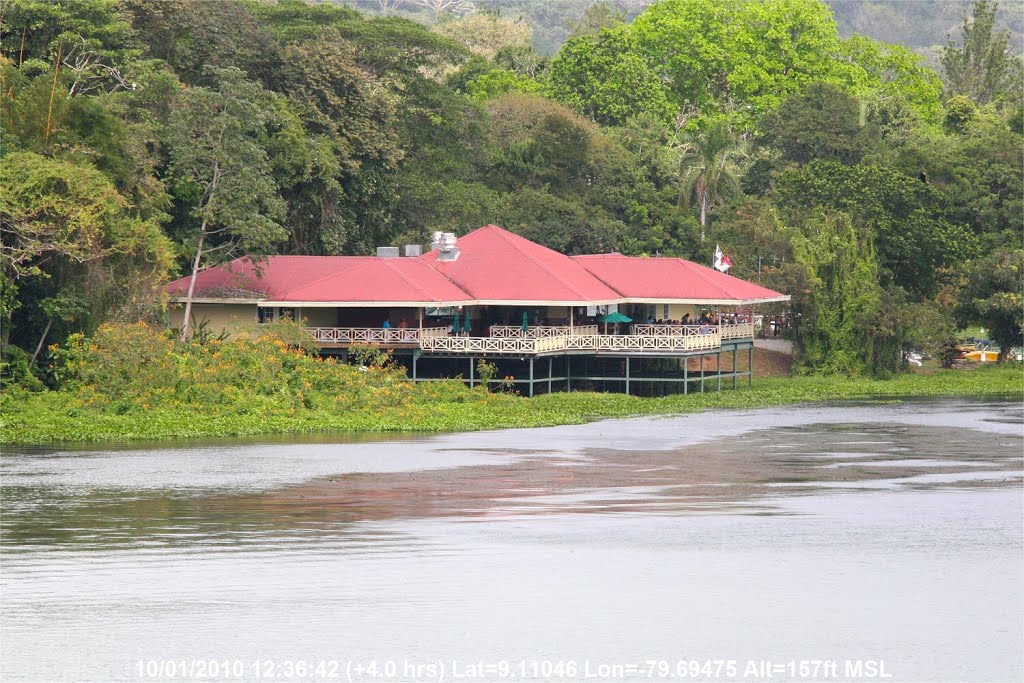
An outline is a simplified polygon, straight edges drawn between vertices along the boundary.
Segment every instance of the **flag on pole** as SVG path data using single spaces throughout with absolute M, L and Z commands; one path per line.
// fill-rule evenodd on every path
M 719 245 L 716 244 L 716 247 L 714 255 L 714 268 L 724 273 L 731 267 L 731 259 L 722 252 Z

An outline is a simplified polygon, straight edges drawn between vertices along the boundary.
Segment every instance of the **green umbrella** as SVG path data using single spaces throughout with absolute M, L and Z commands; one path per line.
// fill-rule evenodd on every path
M 524 333 L 527 332 L 529 324 L 528 318 L 528 314 L 525 310 L 522 317 L 522 322 L 521 329 Z
M 631 322 L 632 319 L 617 311 L 613 311 L 600 317 L 599 320 L 605 323 L 605 334 L 607 334 L 607 326 L 609 322 L 614 323 L 627 322 Z
M 460 318 L 458 313 L 456 312 L 454 316 L 453 324 L 452 329 L 453 334 L 458 334 L 461 332 L 460 327 Z
M 471 325 L 470 312 L 466 309 L 463 330 L 467 334 L 471 332 Z

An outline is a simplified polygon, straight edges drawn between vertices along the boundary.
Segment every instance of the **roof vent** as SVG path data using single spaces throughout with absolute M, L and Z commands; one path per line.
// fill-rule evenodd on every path
M 432 233 L 431 244 L 431 250 L 436 250 L 440 248 L 440 244 L 443 233 L 438 231 Z
M 400 255 L 400 251 L 398 247 L 377 247 L 377 257 L 382 259 L 391 258 L 398 258 Z
M 404 250 L 406 257 L 419 257 L 422 253 L 422 249 L 421 245 L 417 244 L 406 244 Z
M 438 260 L 444 262 L 454 261 L 458 258 L 460 251 L 456 246 L 456 237 L 454 233 L 447 232 L 440 235 L 438 250 Z

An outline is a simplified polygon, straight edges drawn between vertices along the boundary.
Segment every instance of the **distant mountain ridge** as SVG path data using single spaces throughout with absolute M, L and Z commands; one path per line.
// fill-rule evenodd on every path
M 856 33 L 889 43 L 901 43 L 927 56 L 930 64 L 937 67 L 938 51 L 950 38 L 958 39 L 964 14 L 970 12 L 972 0 L 823 0 L 832 8 L 841 37 L 848 37 Z M 593 0 L 473 0 L 472 5 L 479 9 L 498 11 L 505 16 L 521 15 L 533 28 L 534 44 L 539 53 L 554 55 L 571 33 L 571 25 L 579 21 L 588 7 L 597 3 Z M 436 4 L 441 0 L 332 0 L 337 3 L 376 13 L 385 5 L 389 12 L 429 23 L 435 16 L 425 5 Z M 999 28 L 1011 31 L 1011 46 L 1017 54 L 1024 54 L 1024 4 L 1016 0 L 1000 2 Z M 655 0 L 609 0 L 608 4 L 618 8 L 629 21 Z

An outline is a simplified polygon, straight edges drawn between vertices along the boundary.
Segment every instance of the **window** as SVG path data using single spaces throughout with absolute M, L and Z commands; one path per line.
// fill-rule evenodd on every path
M 295 308 L 275 307 L 258 307 L 258 322 L 265 323 L 288 319 L 295 320 Z

